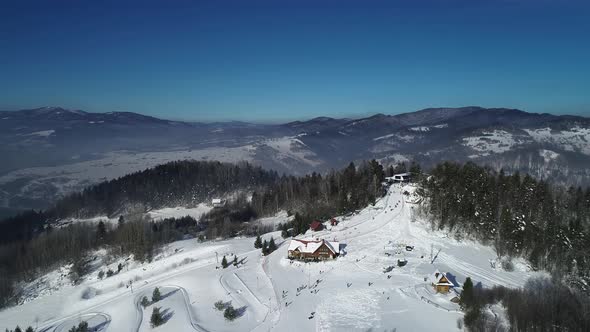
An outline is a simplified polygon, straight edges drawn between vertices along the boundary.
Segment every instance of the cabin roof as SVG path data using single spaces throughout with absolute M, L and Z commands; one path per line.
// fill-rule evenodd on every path
M 298 250 L 303 253 L 307 253 L 311 254 L 318 250 L 322 245 L 322 244 L 326 244 L 329 250 L 330 250 L 335 254 L 339 254 L 340 246 L 339 242 L 334 242 L 323 240 L 310 240 L 296 239 L 292 239 L 289 245 L 288 251 Z
M 430 280 L 434 285 L 441 286 L 447 285 L 448 286 L 454 286 L 454 284 L 450 282 L 446 276 L 446 274 L 441 272 L 438 269 L 434 271 L 434 273 L 430 275 Z
M 310 224 L 310 228 L 315 230 L 316 229 L 317 229 L 322 226 L 322 223 L 316 220 L 315 220 Z

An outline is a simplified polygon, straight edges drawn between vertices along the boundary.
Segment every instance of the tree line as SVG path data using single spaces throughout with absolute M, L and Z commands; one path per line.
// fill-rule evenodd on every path
M 545 277 L 529 279 L 523 288 L 512 289 L 501 286 L 496 286 L 488 289 L 474 286 L 469 278 L 465 282 L 461 296 L 461 306 L 466 313 L 464 317 L 465 326 L 471 331 L 502 331 L 506 329 L 502 321 L 486 310 L 490 305 L 501 303 L 505 309 L 506 317 L 510 325 L 510 331 L 525 332 L 532 331 L 590 331 L 590 298 L 576 290 L 566 286 L 559 281 L 555 281 Z
M 587 291 L 590 280 L 590 188 L 572 187 L 568 188 L 554 187 L 545 181 L 537 180 L 528 175 L 516 173 L 509 175 L 470 163 L 460 164 L 446 162 L 436 166 L 421 183 L 421 193 L 426 199 L 425 206 L 434 228 L 451 230 L 457 237 L 466 236 L 473 237 L 482 242 L 493 245 L 499 257 L 514 256 L 524 257 L 532 263 L 534 268 L 545 269 L 574 286 Z

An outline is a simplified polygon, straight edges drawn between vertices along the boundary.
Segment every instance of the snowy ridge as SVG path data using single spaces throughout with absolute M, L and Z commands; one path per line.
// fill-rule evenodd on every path
M 558 131 L 550 128 L 530 129 L 523 129 L 536 141 L 542 143 L 551 143 L 559 146 L 568 151 L 578 151 L 587 155 L 590 155 L 590 128 L 584 128 L 579 126 L 575 126 L 570 129 Z

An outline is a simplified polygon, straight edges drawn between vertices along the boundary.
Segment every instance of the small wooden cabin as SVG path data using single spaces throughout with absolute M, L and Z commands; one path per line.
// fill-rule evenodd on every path
M 314 231 L 319 231 L 323 229 L 323 225 L 320 221 L 316 220 L 314 220 L 310 225 L 310 229 Z
M 430 277 L 431 284 L 436 292 L 439 293 L 448 293 L 450 289 L 450 288 L 454 287 L 454 284 L 450 282 L 445 273 L 443 273 L 438 270 L 436 270 Z

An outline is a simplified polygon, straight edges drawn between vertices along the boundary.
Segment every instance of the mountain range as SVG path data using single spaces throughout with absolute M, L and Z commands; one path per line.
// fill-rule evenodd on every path
M 245 160 L 279 172 L 299 175 L 315 171 L 322 172 L 343 166 L 352 161 L 376 159 L 385 164 L 416 161 L 427 167 L 442 160 L 469 161 L 510 172 L 521 171 L 552 182 L 570 185 L 590 185 L 590 117 L 528 113 L 516 109 L 472 107 L 432 108 L 396 115 L 378 114 L 360 119 L 339 119 L 323 117 L 280 124 L 256 124 L 240 122 L 203 123 L 166 120 L 130 112 L 92 113 L 55 107 L 0 112 L 0 153 L 4 156 L 0 168 L 0 205 L 6 208 L 44 208 L 63 195 L 101 181 L 114 178 L 168 161 L 181 159 L 214 160 L 233 162 Z

